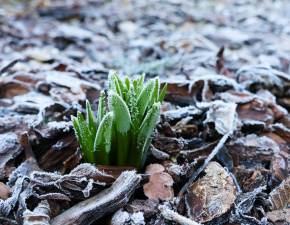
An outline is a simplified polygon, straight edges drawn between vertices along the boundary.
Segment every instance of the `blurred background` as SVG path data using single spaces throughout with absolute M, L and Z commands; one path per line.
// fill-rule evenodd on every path
M 176 76 L 182 80 L 209 73 L 222 73 L 228 76 L 234 76 L 238 69 L 246 65 L 266 65 L 289 74 L 290 46 L 290 19 L 289 15 L 290 7 L 290 1 L 252 0 L 236 0 L 198 1 L 166 0 L 160 1 L 152 0 L 140 1 L 118 0 L 114 1 L 64 0 L 23 0 L 0 0 L 0 64 L 4 65 L 16 59 L 20 61 L 13 67 L 11 72 L 24 71 L 42 71 L 75 69 L 87 80 L 98 80 L 107 75 L 109 69 L 117 69 L 125 74 L 134 74 L 144 72 L 152 76 L 158 75 L 162 77 L 172 78 Z M 217 54 L 222 57 L 222 65 L 217 67 Z

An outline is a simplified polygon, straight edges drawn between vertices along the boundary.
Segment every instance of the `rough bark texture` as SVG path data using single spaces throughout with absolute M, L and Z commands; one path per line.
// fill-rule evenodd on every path
M 81 202 L 72 207 L 56 217 L 51 221 L 51 225 L 64 225 L 62 224 L 71 225 L 85 224 L 88 225 L 92 223 L 106 214 L 113 212 L 125 205 L 129 200 L 139 183 L 142 178 L 133 171 L 125 171 L 120 176 L 111 187 L 103 191 L 97 195 L 91 198 Z

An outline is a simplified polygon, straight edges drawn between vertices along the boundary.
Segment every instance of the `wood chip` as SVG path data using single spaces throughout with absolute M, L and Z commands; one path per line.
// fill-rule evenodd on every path
M 205 175 L 189 186 L 187 194 L 185 195 L 185 199 L 187 211 L 188 216 L 195 221 L 203 223 L 208 222 L 224 214 L 230 209 L 234 202 L 236 198 L 236 188 L 234 184 L 233 180 L 229 173 L 219 164 L 216 162 L 210 162 L 205 170 Z
M 289 205 L 290 203 L 290 177 L 287 178 L 287 179 L 282 182 L 279 186 L 270 192 L 269 200 L 270 200 L 273 209 L 282 209 L 286 207 L 288 203 Z
M 286 209 L 280 210 L 276 210 L 269 212 L 266 214 L 268 219 L 276 225 L 277 223 L 277 225 L 282 224 L 290 224 L 290 208 Z
M 6 199 L 10 196 L 11 192 L 10 188 L 4 184 L 5 183 L 0 182 L 0 199 L 6 200 L 4 199 Z

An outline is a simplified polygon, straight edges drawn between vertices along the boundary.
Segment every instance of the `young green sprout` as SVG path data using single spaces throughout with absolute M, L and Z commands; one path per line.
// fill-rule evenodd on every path
M 107 103 L 104 92 L 100 93 L 97 117 L 93 113 L 90 103 L 86 101 L 86 119 L 79 111 L 76 117 L 72 116 L 73 126 L 81 148 L 84 158 L 88 162 L 103 165 L 133 166 L 139 169 L 144 165 L 147 154 L 151 141 L 151 137 L 159 117 L 160 111 L 160 105 L 165 96 L 167 85 L 162 86 L 164 87 L 160 91 L 160 83 L 158 78 L 151 79 L 144 85 L 144 74 L 131 81 L 127 76 L 123 81 L 116 73 L 109 73 L 109 89 Z

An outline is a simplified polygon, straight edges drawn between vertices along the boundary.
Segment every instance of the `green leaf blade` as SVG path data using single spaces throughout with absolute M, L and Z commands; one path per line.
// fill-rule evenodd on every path
M 166 83 L 165 83 L 160 93 L 158 100 L 159 102 L 163 102 L 164 98 L 165 98 L 168 84 Z
M 114 123 L 116 124 L 116 128 L 118 132 L 122 133 L 126 133 L 129 131 L 131 124 L 131 118 L 129 110 L 125 102 L 120 96 L 113 92 L 110 92 L 109 97 L 109 108 L 113 113 L 114 111 Z
M 87 99 L 86 104 L 86 121 L 90 130 L 92 134 L 95 134 L 96 132 L 96 119 L 94 115 L 93 111 L 91 107 L 91 105 Z
M 138 157 L 137 165 L 138 167 L 142 166 L 143 158 L 147 154 L 148 146 L 150 145 L 150 141 L 148 144 L 148 140 L 150 140 L 152 134 L 158 120 L 160 112 L 160 103 L 154 103 L 152 107 L 147 114 L 142 123 L 138 133 L 137 140 L 137 149 L 136 149 Z
M 110 112 L 105 115 L 100 124 L 98 128 L 94 143 L 94 152 L 97 165 L 98 164 L 106 165 L 109 164 L 109 157 L 111 149 L 112 139 L 113 114 L 114 113 Z
M 87 124 L 83 116 L 79 111 L 77 114 L 77 116 L 78 124 L 80 136 L 81 136 L 81 148 L 83 152 L 84 156 L 88 162 L 93 163 L 94 163 L 93 149 L 93 145 L 94 137 L 91 133 Z
M 105 98 L 105 94 L 103 90 L 100 94 L 99 99 L 98 107 L 97 116 L 96 123 L 96 127 L 98 127 L 106 113 L 106 107 Z
M 141 117 L 143 118 L 144 115 L 148 105 L 150 101 L 151 92 L 152 92 L 154 85 L 154 81 L 152 80 L 150 80 L 145 86 L 142 90 L 137 100 L 137 104 L 139 111 Z

